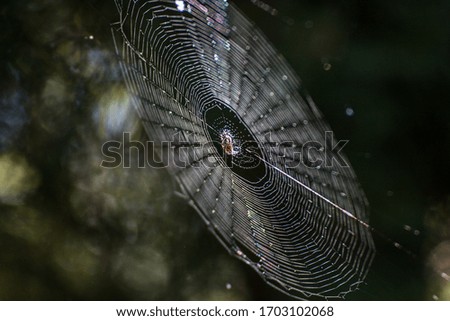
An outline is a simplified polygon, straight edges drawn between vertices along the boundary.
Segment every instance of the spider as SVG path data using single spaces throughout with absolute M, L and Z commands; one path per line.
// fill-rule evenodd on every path
M 225 131 L 220 135 L 221 139 L 221 145 L 225 153 L 225 154 L 233 156 L 234 155 L 238 154 L 239 150 L 239 148 L 234 146 L 234 142 L 233 137 L 230 133 L 229 131 Z

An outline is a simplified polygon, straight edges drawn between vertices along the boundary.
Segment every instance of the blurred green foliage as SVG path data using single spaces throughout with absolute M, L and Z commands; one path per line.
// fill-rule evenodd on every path
M 250 269 L 228 255 L 210 234 L 198 215 L 173 193 L 176 187 L 164 170 L 130 168 L 105 169 L 99 166 L 102 159 L 101 145 L 108 140 L 120 139 L 123 132 L 131 132 L 133 139 L 146 139 L 125 90 L 113 49 L 109 24 L 117 20 L 113 1 L 41 0 L 8 0 L 1 11 L 0 147 L 0 299 L 93 299 L 186 300 L 287 299 L 263 283 Z M 312 96 L 339 137 L 350 140 L 347 151 L 372 205 L 371 224 L 383 234 L 403 244 L 420 256 L 414 260 L 382 238 L 376 238 L 378 255 L 363 290 L 350 294 L 349 299 L 450 299 L 450 287 L 438 272 L 450 273 L 450 214 L 448 209 L 450 148 L 450 50 L 449 1 L 398 1 L 390 2 L 346 0 L 340 1 L 265 1 L 279 11 L 274 17 L 246 0 L 236 2 L 268 36 L 298 72 Z M 355 112 L 351 117 L 345 113 L 349 107 Z

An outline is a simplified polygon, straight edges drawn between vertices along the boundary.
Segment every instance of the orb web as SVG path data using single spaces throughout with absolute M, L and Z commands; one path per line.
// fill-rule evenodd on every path
M 336 298 L 356 289 L 363 282 L 374 256 L 375 248 L 367 225 L 368 217 L 367 202 L 352 168 L 332 161 L 337 152 L 327 151 L 325 161 L 329 166 L 305 166 L 299 157 L 305 144 L 312 141 L 324 142 L 330 129 L 319 110 L 302 88 L 301 81 L 265 37 L 234 4 L 223 0 L 148 1 L 116 0 L 120 20 L 112 26 L 113 37 L 127 87 L 150 140 L 161 147 L 160 156 L 167 160 L 167 168 L 179 184 L 181 189 L 216 237 L 230 253 L 247 263 L 270 285 L 296 298 Z

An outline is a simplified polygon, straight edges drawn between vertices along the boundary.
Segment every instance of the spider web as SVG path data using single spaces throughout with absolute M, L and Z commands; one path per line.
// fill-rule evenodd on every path
M 296 298 L 336 298 L 356 289 L 363 281 L 374 257 L 375 249 L 367 224 L 368 217 L 367 202 L 351 167 L 331 161 L 337 154 L 331 150 L 326 153 L 326 166 L 305 166 L 299 162 L 302 149 L 309 141 L 324 142 L 330 129 L 312 100 L 304 91 L 298 77 L 258 29 L 233 4 L 223 0 L 150 1 L 115 0 L 121 20 L 112 26 L 114 40 L 128 89 L 150 139 L 161 148 L 159 154 L 187 197 L 216 237 L 230 253 L 250 265 L 268 284 Z M 220 137 L 224 133 L 233 139 L 239 152 L 229 158 L 222 152 Z M 312 149 L 312 156 L 324 155 L 319 151 Z

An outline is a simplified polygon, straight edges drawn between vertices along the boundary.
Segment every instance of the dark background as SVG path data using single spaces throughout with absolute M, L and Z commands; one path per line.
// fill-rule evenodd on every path
M 150 169 L 101 169 L 101 147 L 106 140 L 120 138 L 125 130 L 136 139 L 143 139 L 144 135 L 126 94 L 113 51 L 110 23 L 118 20 L 113 1 L 44 0 L 40 1 L 5 1 L 0 11 L 0 75 L 0 299 L 79 299 L 152 300 L 289 299 L 269 287 L 249 268 L 229 255 L 209 233 L 198 215 L 172 192 L 176 189 L 165 171 Z M 278 12 L 262 9 L 261 2 L 242 0 L 235 2 L 264 32 L 295 69 L 338 137 L 350 140 L 346 150 L 371 204 L 371 226 L 376 229 L 377 257 L 361 290 L 347 296 L 353 300 L 415 300 L 450 299 L 450 285 L 438 274 L 450 271 L 450 131 L 450 27 L 449 23 L 450 1 L 394 1 L 264 1 Z M 402 243 L 407 250 L 396 250 L 394 242 Z

